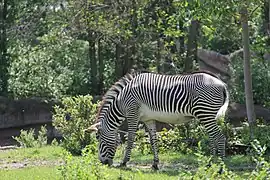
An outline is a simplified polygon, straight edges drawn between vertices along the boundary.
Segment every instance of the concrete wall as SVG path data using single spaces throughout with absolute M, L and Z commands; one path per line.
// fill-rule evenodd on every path
M 52 102 L 47 102 L 40 99 L 34 99 L 16 100 L 12 100 L 2 97 L 0 97 L 0 129 L 5 129 L 7 128 L 24 126 L 34 124 L 39 124 L 50 123 L 52 120 L 52 105 L 56 103 Z
M 53 106 L 57 102 L 48 102 L 38 98 L 32 99 L 12 100 L 4 97 L 0 97 L 0 146 L 14 144 L 15 142 L 11 136 L 18 136 L 21 129 L 27 130 L 33 127 L 37 132 L 41 126 L 46 124 L 48 131 L 48 138 L 51 139 L 55 137 L 60 137 L 59 133 L 52 127 L 52 114 Z

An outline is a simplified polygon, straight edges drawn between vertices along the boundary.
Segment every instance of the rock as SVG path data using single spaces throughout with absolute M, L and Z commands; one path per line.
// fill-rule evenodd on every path
M 247 120 L 247 115 L 246 106 L 245 104 L 241 104 L 233 102 L 229 106 L 227 114 L 229 122 L 230 123 L 235 126 L 241 126 L 241 122 L 243 122 L 246 118 Z M 263 120 L 265 124 L 269 124 L 270 122 L 270 109 L 268 109 L 259 105 L 254 105 L 254 109 L 256 116 L 257 119 L 263 119 Z

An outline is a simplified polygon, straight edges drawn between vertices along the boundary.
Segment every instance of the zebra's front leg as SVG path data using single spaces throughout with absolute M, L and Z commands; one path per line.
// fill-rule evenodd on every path
M 126 167 L 127 162 L 130 160 L 131 153 L 131 149 L 132 150 L 135 137 L 136 133 L 136 130 L 131 130 L 133 131 L 128 131 L 128 135 L 127 144 L 125 151 L 124 157 L 122 162 L 120 163 L 120 167 Z
M 135 137 L 139 119 L 138 116 L 138 111 L 136 109 L 132 109 L 131 108 L 130 113 L 127 117 L 128 129 L 128 134 L 127 145 L 125 151 L 124 157 L 122 163 L 120 163 L 121 168 L 122 167 L 125 167 L 127 163 L 130 159 L 131 153 L 131 151 L 133 147 Z
M 149 133 L 150 138 L 150 142 L 154 156 L 154 158 L 153 162 L 152 167 L 154 170 L 158 170 L 159 169 L 158 166 L 159 162 L 158 151 L 157 143 L 156 128 L 156 122 L 153 120 L 145 122 L 146 128 L 146 129 Z

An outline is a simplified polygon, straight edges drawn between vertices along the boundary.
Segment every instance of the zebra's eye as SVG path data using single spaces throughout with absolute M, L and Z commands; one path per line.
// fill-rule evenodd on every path
M 96 139 L 99 140 L 100 135 L 101 131 L 99 128 L 96 134 Z
M 99 140 L 99 134 L 96 134 L 96 139 Z

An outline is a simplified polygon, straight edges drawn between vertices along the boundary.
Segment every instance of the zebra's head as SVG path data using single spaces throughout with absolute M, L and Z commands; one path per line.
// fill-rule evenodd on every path
M 113 164 L 113 160 L 116 150 L 118 142 L 118 138 L 117 133 L 113 132 L 105 132 L 102 128 L 101 122 L 98 122 L 87 129 L 84 131 L 91 132 L 96 132 L 96 137 L 99 142 L 98 148 L 98 152 L 99 160 L 100 160 L 102 164 L 108 164 L 109 166 Z

